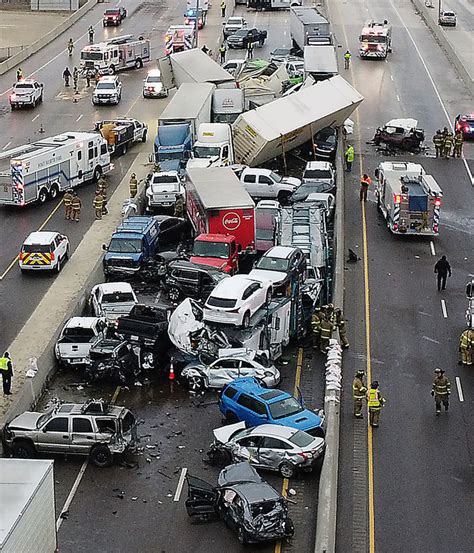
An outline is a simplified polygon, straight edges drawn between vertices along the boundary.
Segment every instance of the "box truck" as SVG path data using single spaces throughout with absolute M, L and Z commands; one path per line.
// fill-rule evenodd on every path
M 315 7 L 308 6 L 290 7 L 290 34 L 294 47 L 302 51 L 306 45 L 319 44 L 322 38 L 328 38 L 332 41 L 331 36 L 330 25 L 327 19 L 322 16 Z

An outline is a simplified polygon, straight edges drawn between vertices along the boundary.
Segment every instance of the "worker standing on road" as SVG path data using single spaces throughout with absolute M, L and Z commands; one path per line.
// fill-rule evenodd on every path
M 100 177 L 98 184 L 98 190 L 103 198 L 102 215 L 106 215 L 108 214 L 107 203 L 107 182 L 103 175 Z
M 223 19 L 226 15 L 226 4 L 225 0 L 222 0 L 220 5 L 221 9 L 221 16 Z
M 461 130 L 458 130 L 455 135 L 454 138 L 454 144 L 453 157 L 462 157 L 462 152 L 464 136 Z
M 223 64 L 225 63 L 226 53 L 226 47 L 224 41 L 219 48 L 220 59 L 220 63 Z
M 252 59 L 253 57 L 253 51 L 254 45 L 250 38 L 247 43 L 247 59 Z
M 336 308 L 334 312 L 334 320 L 335 324 L 338 329 L 341 346 L 345 349 L 349 349 L 349 343 L 347 337 L 346 323 L 344 319 L 342 311 L 340 308 Z
M 443 152 L 445 159 L 449 159 L 452 150 L 454 139 L 453 134 L 449 131 L 448 130 L 448 134 L 445 136 L 443 146 Z
M 363 201 L 367 201 L 367 195 L 369 187 L 372 183 L 371 179 L 367 174 L 363 174 L 363 175 L 360 181 L 360 193 L 359 195 L 361 203 Z
M 0 370 L 2 377 L 3 391 L 4 395 L 11 395 L 11 381 L 13 374 L 12 366 L 12 362 L 9 353 L 6 351 L 0 359 Z
M 77 67 L 74 67 L 73 72 L 73 83 L 76 94 L 78 91 L 78 83 L 79 73 Z
M 135 172 L 134 174 L 133 172 L 130 179 L 129 188 L 130 194 L 130 198 L 135 198 L 138 192 L 138 183 Z
M 385 400 L 382 396 L 379 389 L 379 384 L 377 380 L 371 383 L 370 389 L 367 394 L 367 398 L 369 411 L 369 422 L 372 427 L 379 427 L 380 411 L 385 402 Z
M 354 416 L 357 418 L 363 418 L 362 408 L 363 406 L 363 402 L 366 398 L 367 392 L 367 388 L 365 384 L 363 379 L 365 375 L 364 370 L 358 370 L 355 375 L 352 385 L 352 389 L 354 406 Z
M 442 154 L 444 142 L 444 137 L 440 130 L 437 130 L 435 135 L 433 136 L 432 140 L 435 147 L 436 158 L 438 158 L 442 157 Z
M 74 43 L 72 38 L 70 38 L 68 42 L 67 48 L 69 53 L 69 56 L 72 56 L 74 48 Z
M 449 407 L 450 383 L 446 376 L 444 376 L 444 372 L 441 368 L 436 368 L 435 371 L 436 376 L 433 382 L 431 394 L 435 398 L 436 412 L 437 417 L 441 412 L 441 404 L 442 402 L 446 412 L 447 412 Z
M 178 196 L 176 199 L 174 206 L 174 216 L 177 217 L 183 217 L 184 213 L 184 201 L 182 196 Z
M 447 276 L 451 277 L 452 274 L 450 265 L 444 254 L 436 263 L 434 269 L 434 273 L 437 274 L 437 283 L 438 291 L 445 290 L 446 284 Z
M 94 29 L 92 25 L 90 25 L 88 30 L 89 42 L 90 43 L 92 44 L 94 40 Z
M 323 316 L 320 326 L 321 330 L 320 337 L 320 351 L 325 354 L 329 346 L 329 340 L 331 339 L 334 328 L 332 321 L 327 316 Z
M 66 67 L 63 73 L 63 78 L 65 82 L 65 86 L 68 87 L 70 86 L 69 83 L 71 76 L 72 76 L 70 71 L 68 67 Z
M 101 220 L 102 218 L 102 213 L 103 209 L 104 199 L 100 191 L 98 189 L 95 194 L 95 196 L 93 200 L 93 207 L 95 211 L 95 219 L 97 220 Z
M 313 314 L 311 319 L 312 339 L 312 343 L 313 349 L 320 349 L 321 329 L 321 321 L 322 317 L 320 308 L 316 308 Z
M 82 206 L 82 203 L 76 192 L 74 192 L 72 201 L 71 206 L 71 220 L 78 222 L 79 222 L 80 218 L 80 214 Z
M 348 70 L 350 66 L 351 56 L 351 54 L 349 50 L 346 50 L 345 54 L 344 55 L 344 66 L 346 70 Z
M 459 351 L 460 353 L 460 364 L 467 365 L 472 365 L 473 363 L 472 361 L 474 345 L 474 330 L 470 329 L 467 329 L 461 334 L 460 339 Z
M 18 67 L 17 71 L 16 72 L 16 76 L 17 82 L 23 79 L 23 73 L 21 67 Z
M 67 190 L 63 197 L 63 201 L 65 209 L 65 218 L 66 220 L 70 220 L 71 216 L 71 207 L 73 199 L 73 195 L 71 191 Z
M 345 155 L 346 167 L 347 172 L 351 172 L 352 168 L 352 164 L 354 160 L 355 156 L 355 151 L 353 146 L 352 145 L 348 145 L 348 146 L 344 155 Z

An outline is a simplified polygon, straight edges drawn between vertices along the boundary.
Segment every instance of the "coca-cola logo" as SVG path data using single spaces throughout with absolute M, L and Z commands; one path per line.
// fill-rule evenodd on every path
M 236 229 L 240 226 L 241 220 L 240 216 L 236 213 L 234 212 L 230 212 L 225 215 L 222 220 L 223 225 L 227 230 L 232 231 Z

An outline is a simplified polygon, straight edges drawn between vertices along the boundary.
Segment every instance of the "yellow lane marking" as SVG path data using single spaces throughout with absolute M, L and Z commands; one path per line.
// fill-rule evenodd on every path
M 117 386 L 111 399 L 111 404 L 115 404 L 116 401 L 121 390 L 121 387 L 119 386 Z
M 300 386 L 302 369 L 303 359 L 303 348 L 298 348 L 297 363 L 295 377 L 294 391 L 294 395 L 297 396 L 298 394 L 298 390 Z M 289 483 L 289 479 L 283 478 L 282 491 L 281 493 L 283 497 L 287 497 Z M 274 553 L 281 553 L 282 549 L 282 542 L 278 541 L 275 545 Z

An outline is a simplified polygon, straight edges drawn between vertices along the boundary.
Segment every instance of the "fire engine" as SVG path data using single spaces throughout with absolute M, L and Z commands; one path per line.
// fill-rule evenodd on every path
M 196 41 L 195 25 L 171 25 L 168 29 L 165 35 L 165 55 L 169 55 L 175 53 L 194 48 Z
M 392 52 L 391 39 L 392 31 L 392 27 L 388 25 L 388 21 L 386 20 L 382 23 L 371 20 L 362 30 L 362 32 L 359 38 L 360 43 L 359 54 L 361 58 L 378 58 L 385 59 L 388 54 Z

